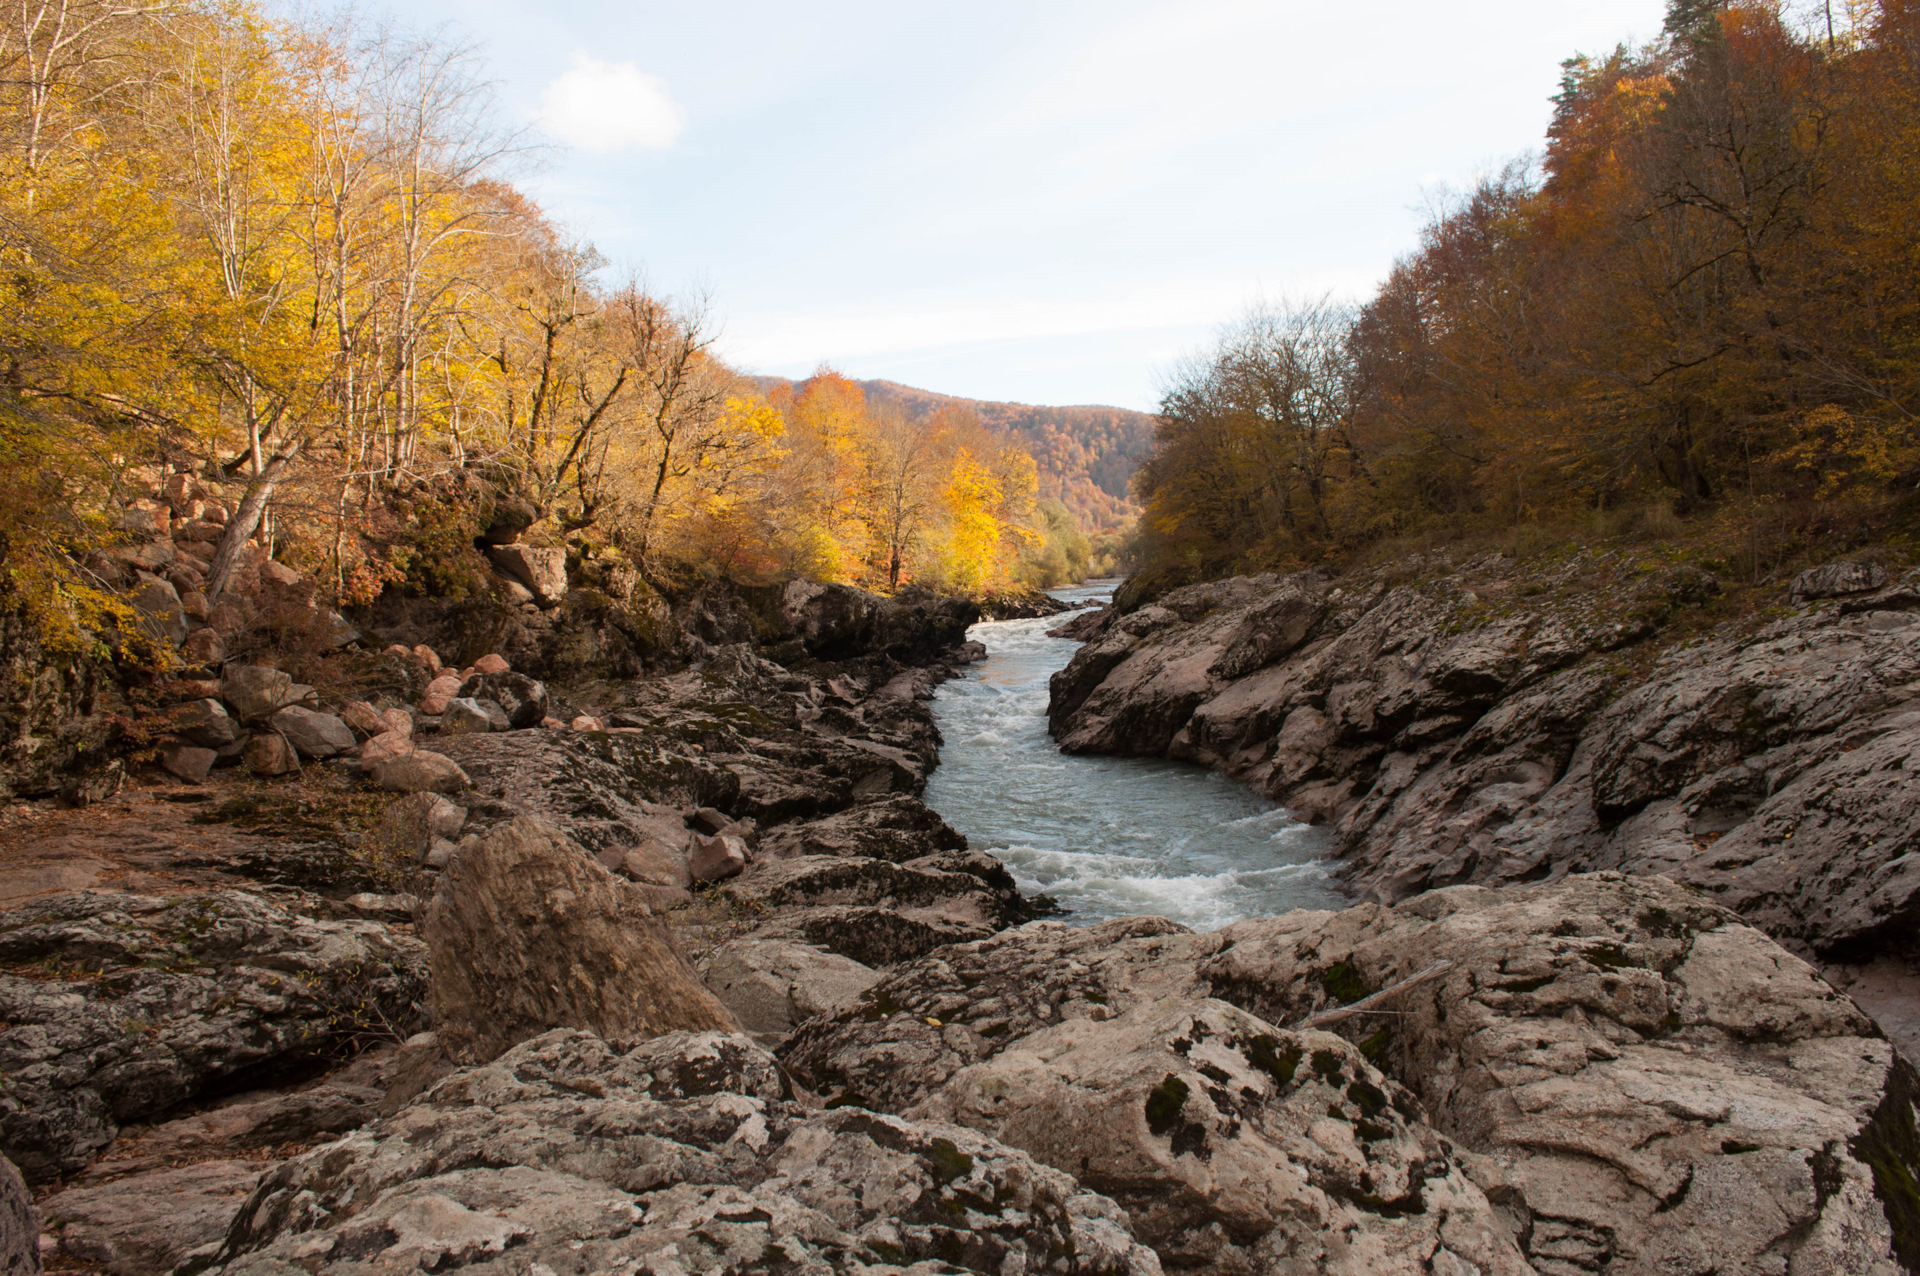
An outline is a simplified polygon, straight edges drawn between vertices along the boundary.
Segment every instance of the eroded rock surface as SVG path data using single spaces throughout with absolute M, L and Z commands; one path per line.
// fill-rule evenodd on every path
M 733 1028 L 734 1020 L 681 958 L 639 888 L 608 871 L 554 826 L 522 816 L 472 841 L 446 866 L 423 927 L 432 955 L 432 1005 L 441 1041 L 454 1059 L 485 1062 L 521 1040 L 558 1026 L 582 1027 L 611 1035 L 642 1037 L 683 1029 Z
M 1391 902 L 1451 883 L 1516 883 L 1605 868 L 1669 875 L 1703 887 L 1803 954 L 1844 961 L 1885 944 L 1910 945 L 1920 883 L 1909 862 L 1920 820 L 1920 787 L 1907 782 L 1920 712 L 1920 572 L 1892 581 L 1877 564 L 1837 564 L 1807 573 L 1793 591 L 1798 613 L 1727 624 L 1680 644 L 1661 636 L 1668 619 L 1713 597 L 1719 583 L 1696 568 L 1636 566 L 1602 555 L 1553 566 L 1523 565 L 1495 556 L 1458 567 L 1437 561 L 1423 579 L 1252 576 L 1182 588 L 1114 620 L 1054 679 L 1050 727 L 1067 751 L 1167 755 L 1224 769 L 1333 831 L 1346 876 L 1363 897 Z M 1648 640 L 1669 642 L 1656 661 L 1631 663 L 1621 653 Z
M 802 1026 L 781 1049 L 796 1077 L 836 1102 L 965 1121 L 1069 1170 L 1128 1208 L 1136 1233 L 1163 1253 L 1264 1270 L 1292 1240 L 1281 1218 L 1321 1219 L 1383 1270 L 1424 1270 L 1443 1249 L 1488 1271 L 1511 1245 L 1537 1273 L 1892 1272 L 1913 1263 L 1920 1209 L 1907 1186 L 1920 1163 L 1913 1072 L 1861 1012 L 1797 958 L 1717 904 L 1664 880 L 1595 873 L 1530 887 L 1441 889 L 1393 908 L 1367 903 L 1341 913 L 1300 911 L 1197 936 L 1158 919 L 1129 919 L 1079 930 L 1038 922 L 898 967 L 848 1009 Z M 1440 964 L 1445 967 L 1377 1008 L 1328 1025 L 1347 1045 L 1327 1049 L 1326 1072 L 1378 1089 L 1405 1122 L 1405 1139 L 1355 1092 L 1317 1108 L 1290 1088 L 1322 1047 L 1299 1025 Z M 1384 1194 L 1329 1189 L 1329 1184 L 1390 1183 L 1415 1158 L 1432 1174 L 1443 1217 L 1381 1211 Z M 1288 1207 L 1232 1196 L 1224 1165 L 1278 1167 L 1258 1181 L 1294 1184 Z M 1153 1115 L 1178 1099 L 1198 1128 Z M 1456 1218 L 1484 1247 L 1477 1259 L 1447 1222 Z M 1313 1177 L 1338 1164 L 1349 1178 Z
M 457 1072 L 390 1118 L 275 1169 L 241 1208 L 224 1254 L 224 1272 L 363 1272 L 456 1267 L 476 1272 L 589 1271 L 711 1272 L 892 1270 L 1039 1271 L 1145 1276 L 1160 1270 L 1152 1252 L 1131 1239 L 1119 1208 L 1024 1154 L 966 1129 L 849 1109 L 811 1115 L 794 1103 L 774 1059 L 744 1036 L 675 1034 L 627 1048 L 585 1033 L 561 1029 L 524 1043 L 487 1066 Z
M 350 1047 L 357 1033 L 411 1020 L 426 986 L 426 949 L 419 941 L 371 921 L 316 920 L 257 893 L 222 891 L 174 897 L 82 893 L 59 895 L 0 916 L 0 1067 L 9 1082 L 0 1097 L 0 1144 L 30 1180 L 43 1181 L 84 1167 L 129 1122 L 146 1121 L 211 1088 L 280 1070 L 288 1073 Z

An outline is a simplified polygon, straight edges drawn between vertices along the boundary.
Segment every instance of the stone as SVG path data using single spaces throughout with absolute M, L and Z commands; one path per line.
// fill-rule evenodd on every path
M 906 1115 L 968 1126 L 1076 1175 L 1083 1187 L 1107 1195 L 1126 1210 L 1134 1236 L 1185 1265 L 1220 1271 L 1286 1270 L 1418 1274 L 1447 1271 L 1529 1276 L 1537 1270 L 1523 1258 L 1504 1222 L 1447 1142 L 1419 1118 L 1419 1105 L 1342 1038 L 1323 1032 L 1283 1030 L 1222 1001 L 1178 998 L 1154 1002 L 1113 1019 L 1080 1018 L 1034 1034 L 990 1061 L 964 1069 Z
M 1803 571 L 1796 576 L 1790 588 L 1790 599 L 1796 603 L 1876 591 L 1885 587 L 1891 579 L 1885 565 L 1875 562 L 1838 561 Z
M 460 696 L 498 705 L 506 713 L 510 729 L 527 729 L 539 726 L 547 713 L 549 697 L 543 682 L 519 674 L 509 673 L 477 673 L 465 680 L 459 690 Z
M 276 777 L 298 772 L 300 768 L 297 753 L 284 737 L 275 732 L 267 731 L 253 736 L 246 744 L 243 755 L 244 763 L 252 773 L 265 777 Z
M 252 1160 L 211 1159 L 89 1187 L 72 1187 L 47 1200 L 46 1220 L 59 1239 L 59 1254 L 69 1261 L 102 1268 L 119 1276 L 144 1276 L 170 1272 L 198 1251 L 218 1249 L 239 1204 L 258 1182 L 264 1165 Z
M 531 592 L 536 603 L 543 608 L 556 607 L 567 593 L 565 548 L 543 548 L 517 544 L 488 546 L 486 556 L 500 571 L 519 582 Z
M 389 708 L 381 711 L 380 718 L 388 732 L 397 734 L 403 737 L 411 737 L 413 730 L 413 717 L 406 710 L 399 708 Z
M 106 557 L 121 564 L 123 568 L 153 572 L 161 570 L 176 560 L 175 544 L 169 540 L 143 541 L 132 545 L 112 546 L 103 551 Z
M 574 717 L 568 726 L 571 730 L 582 732 L 604 732 L 606 728 L 604 723 L 598 718 L 591 715 L 582 714 Z
M 387 723 L 368 701 L 353 701 L 342 707 L 339 716 L 355 735 L 364 739 L 383 734 L 389 729 Z
M 176 563 L 172 569 L 169 578 L 180 592 L 182 610 L 190 621 L 205 625 L 210 614 L 211 606 L 202 589 L 204 583 L 199 572 L 183 564 Z
M 737 837 L 696 834 L 687 861 L 688 871 L 695 882 L 712 882 L 738 876 L 748 866 L 750 854 L 744 841 Z
M 176 745 L 164 749 L 161 754 L 162 765 L 172 775 L 190 784 L 204 784 L 216 762 L 216 753 L 213 749 L 188 745 Z
M 33 1183 L 73 1174 L 91 1162 L 125 1124 L 148 1123 L 185 1103 L 224 1092 L 249 1076 L 293 1068 L 329 1049 L 342 1048 L 380 1023 L 405 1025 L 425 992 L 426 946 L 368 920 L 314 920 L 253 892 L 225 890 L 158 897 L 88 891 L 46 896 L 0 917 L 0 963 L 9 971 L 44 964 L 32 977 L 0 972 L 0 1065 L 10 1080 L 0 1104 L 0 1145 Z
M 157 578 L 143 581 L 130 592 L 129 601 L 133 607 L 143 613 L 156 635 L 172 646 L 178 646 L 187 636 L 189 628 L 177 589 L 169 582 Z
M 442 671 L 443 665 L 439 656 L 432 648 L 422 644 L 411 648 L 411 654 L 415 663 L 426 669 L 431 675 L 438 676 Z
M 496 502 L 483 528 L 482 538 L 489 547 L 511 545 L 537 520 L 538 514 L 533 506 L 523 501 L 509 499 Z
M 458 697 L 448 700 L 441 714 L 441 731 L 448 736 L 473 733 L 486 733 L 492 730 L 491 717 L 478 701 L 472 698 Z
M 190 701 L 176 707 L 169 712 L 169 724 L 173 733 L 189 744 L 216 749 L 235 742 L 240 736 L 241 728 L 227 712 L 219 700 L 207 698 Z
M 340 717 L 291 705 L 276 712 L 268 721 L 268 725 L 286 739 L 303 758 L 316 760 L 328 758 L 353 751 L 357 744 L 352 731 Z
M 219 665 L 226 656 L 225 643 L 216 629 L 204 626 L 190 631 L 183 641 L 180 650 L 183 661 L 191 667 L 211 668 Z
M 158 502 L 137 499 L 119 512 L 115 519 L 115 529 L 148 538 L 158 538 L 168 534 L 170 522 L 166 507 Z
M 539 607 L 531 590 L 513 577 L 496 573 L 490 579 L 498 593 L 508 606 L 519 608 L 528 608 L 538 612 Z
M 282 563 L 270 559 L 261 563 L 258 570 L 262 580 L 283 587 L 288 587 L 298 584 L 302 578 L 298 571 Z
M 390 791 L 408 793 L 427 792 L 455 794 L 469 787 L 470 782 L 464 770 L 452 759 L 442 754 L 413 748 L 409 753 L 385 758 L 372 764 L 370 769 L 373 780 L 380 787 Z
M 412 754 L 415 748 L 410 736 L 394 731 L 390 731 L 371 737 L 359 746 L 356 756 L 357 764 L 362 771 L 369 772 L 382 762 Z
M 486 653 L 473 663 L 472 669 L 473 673 L 485 675 L 500 675 L 510 672 L 510 667 L 507 661 L 496 653 Z
M 40 1246 L 41 1236 L 41 1218 L 17 1168 L 10 1160 L 0 1156 L 0 1276 L 34 1276 L 42 1270 Z
M 330 649 L 338 649 L 359 641 L 363 635 L 338 611 L 316 612 L 316 621 L 308 626 L 308 632 L 314 641 Z
M 698 967 L 704 981 L 745 1030 L 764 1038 L 783 1038 L 797 1025 L 820 1014 L 829 1014 L 851 1008 L 882 975 L 856 961 L 809 946 L 784 941 L 747 938 L 726 943 L 703 958 Z
M 1364 1042 L 1380 1068 L 1414 1093 L 1439 1131 L 1487 1160 L 1472 1172 L 1505 1198 L 1503 1209 L 1533 1224 L 1516 1238 L 1538 1271 L 1892 1271 L 1894 1235 L 1888 1216 L 1912 1217 L 1891 1184 L 1920 1154 L 1894 1127 L 1918 1091 L 1911 1069 L 1853 1004 L 1736 915 L 1666 880 L 1600 873 L 1532 887 L 1440 889 L 1391 910 L 1365 905 L 1340 913 L 1300 912 L 1232 925 L 1213 937 L 1220 950 L 1198 968 L 1208 990 L 1274 1023 L 1291 1022 L 1447 961 L 1451 968 L 1395 997 L 1391 1020 L 1351 1019 L 1337 1031 Z
M 176 542 L 190 542 L 212 544 L 218 542 L 224 533 L 224 523 L 205 519 L 191 519 L 183 522 L 174 530 L 173 537 Z
M 262 722 L 284 707 L 297 702 L 292 678 L 284 672 L 262 666 L 250 665 L 231 669 L 222 677 L 221 697 L 239 720 L 248 724 Z
M 677 846 L 652 838 L 646 838 L 636 846 L 611 847 L 597 854 L 595 858 L 611 871 L 622 873 L 634 881 L 672 887 L 685 887 L 691 885 L 692 879 L 688 869 L 684 837 Z
M 487 833 L 452 859 L 440 878 L 423 929 L 432 954 L 434 1019 L 444 1047 L 454 1059 L 490 1060 L 520 1041 L 553 1027 L 581 1027 L 612 1037 L 639 1039 L 673 1031 L 733 1028 L 732 1018 L 675 951 L 664 929 L 632 886 L 611 874 L 551 824 L 522 816 Z
M 446 711 L 448 703 L 460 694 L 462 684 L 457 674 L 442 674 L 432 679 L 417 705 L 422 714 L 432 717 L 438 717 Z
M 489 1066 L 456 1071 L 408 1105 L 327 1149 L 315 1149 L 272 1170 L 241 1206 L 219 1261 L 234 1275 L 302 1268 L 320 1276 L 377 1270 L 764 1271 L 1060 1272 L 1062 1276 L 1160 1276 L 1156 1255 L 1133 1239 L 1115 1203 L 1079 1188 L 1072 1177 L 967 1129 L 850 1110 L 809 1114 L 789 1097 L 773 1059 L 742 1034 L 678 1033 L 634 1046 L 615 1046 L 582 1032 L 554 1031 L 527 1042 Z M 600 1131 L 593 1156 L 575 1156 L 558 1130 Z

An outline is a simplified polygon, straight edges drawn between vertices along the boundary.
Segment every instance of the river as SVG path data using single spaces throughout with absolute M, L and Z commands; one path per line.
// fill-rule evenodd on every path
M 1157 914 L 1202 930 L 1298 908 L 1344 908 L 1349 901 L 1334 886 L 1326 860 L 1327 837 L 1235 782 L 1200 767 L 1159 760 L 1064 755 L 1045 731 L 1049 675 L 1067 665 L 1079 644 L 1045 634 L 1072 617 L 983 622 L 968 632 L 988 649 L 988 660 L 940 688 L 932 707 L 946 742 L 924 799 L 975 846 L 1004 860 L 1025 893 L 1045 893 L 1068 911 L 1063 920 L 1084 925 L 1120 915 Z M 1110 597 L 1113 580 L 1053 592 L 1071 602 Z

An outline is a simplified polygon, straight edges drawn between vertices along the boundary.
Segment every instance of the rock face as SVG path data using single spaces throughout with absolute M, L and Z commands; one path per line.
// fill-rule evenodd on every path
M 0 1149 L 34 1182 L 85 1166 L 123 1124 L 145 1121 L 227 1079 L 296 1069 L 341 1048 L 376 1019 L 405 1022 L 426 990 L 424 945 L 374 922 L 313 920 L 254 893 L 225 891 L 168 898 L 102 894 L 63 894 L 0 916 L 0 962 L 9 972 L 34 967 L 37 977 L 0 973 L 0 1067 L 10 1082 L 0 1101 Z
M 534 601 L 545 609 L 556 606 L 567 593 L 566 552 L 563 548 L 542 548 L 517 544 L 503 544 L 488 546 L 487 555 L 494 566 L 522 584 L 533 596 Z
M 1914 1074 L 1858 1010 L 1801 962 L 1729 912 L 1670 882 L 1595 873 L 1535 887 L 1445 889 L 1392 908 L 1366 903 L 1342 913 L 1300 911 L 1196 936 L 1159 919 L 1129 919 L 1079 931 L 1039 922 L 898 967 L 850 1008 L 803 1025 L 781 1048 L 794 1076 L 837 1102 L 967 1123 L 1065 1168 L 1127 1207 L 1133 1230 L 1170 1260 L 1260 1270 L 1341 1237 L 1309 1270 L 1472 1270 L 1432 1262 L 1442 1249 L 1484 1271 L 1652 1273 L 1733 1271 L 1892 1272 L 1916 1263 Z M 1296 1026 L 1443 962 L 1449 965 L 1382 1004 L 1394 1014 L 1335 1016 L 1331 1036 Z M 1423 1209 L 1380 1189 L 1418 1181 Z
M 391 1117 L 273 1170 L 241 1207 L 224 1253 L 222 1271 L 345 1273 L 457 1267 L 469 1271 L 843 1271 L 909 1268 L 989 1273 L 1050 1270 L 1117 1276 L 1148 1276 L 1161 1270 L 1152 1252 L 1131 1239 L 1118 1207 L 1017 1151 L 965 1129 L 850 1110 L 810 1114 L 793 1102 L 774 1059 L 743 1036 L 677 1033 L 629 1048 L 565 1029 L 527 1041 L 489 1065 L 458 1072 Z
M 1520 1226 L 1527 1256 L 1540 1273 L 1712 1271 L 1886 1272 L 1915 1263 L 1916 1202 L 1902 1185 L 1920 1151 L 1913 1138 L 1914 1073 L 1863 1015 L 1804 964 L 1722 909 L 1661 879 L 1577 875 L 1556 886 L 1501 890 L 1461 887 L 1430 894 L 1394 910 L 1364 905 L 1342 914 L 1298 914 L 1229 926 L 1199 977 L 1217 994 L 1279 1022 L 1351 993 L 1382 987 L 1440 960 L 1453 969 L 1394 1000 L 1399 1017 L 1360 1020 L 1369 1051 L 1422 1101 L 1442 1132 L 1489 1158 L 1475 1173 Z
M 39 1247 L 41 1218 L 17 1169 L 10 1161 L 0 1158 L 0 1276 L 31 1276 L 42 1270 Z
M 1731 623 L 1634 666 L 1610 654 L 1658 636 L 1669 617 L 1712 596 L 1718 584 L 1693 568 L 1647 569 L 1597 555 L 1548 569 L 1492 558 L 1395 586 L 1385 579 L 1335 582 L 1317 575 L 1239 578 L 1181 589 L 1117 619 L 1054 679 L 1049 725 L 1066 750 L 1182 757 L 1224 769 L 1332 830 L 1347 878 L 1365 898 L 1392 901 L 1450 883 L 1515 883 L 1604 868 L 1670 875 L 1708 890 L 1804 954 L 1845 961 L 1890 941 L 1904 946 L 1920 904 L 1920 876 L 1908 870 L 1920 791 L 1900 781 L 1920 734 L 1920 572 L 1892 584 L 1876 564 L 1835 564 L 1801 576 L 1796 598 L 1841 598 L 1774 619 Z
M 777 1040 L 810 1018 L 850 1008 L 882 976 L 872 969 L 850 959 L 811 946 L 773 940 L 748 938 L 724 944 L 706 957 L 699 966 L 702 979 L 748 1032 Z
M 1371 1067 L 1352 1043 L 1324 1032 L 1286 1032 L 1220 1001 L 1171 998 L 1111 1020 L 1077 1019 L 1032 1035 L 988 1062 L 966 1068 L 909 1114 L 970 1126 L 1078 1176 L 1082 1186 L 1108 1195 L 1125 1208 L 1137 1235 L 1173 1266 L 1214 1270 L 1408 1273 L 1471 1271 L 1519 1276 L 1532 1271 L 1484 1194 L 1402 1088 Z
M 682 1029 L 733 1028 L 733 1018 L 679 957 L 638 889 L 610 873 L 556 828 L 523 816 L 477 839 L 447 864 L 424 925 L 433 965 L 432 1005 L 442 1042 L 455 1059 L 490 1060 L 521 1040 L 558 1026 L 586 1028 L 613 1037 L 645 1037 Z

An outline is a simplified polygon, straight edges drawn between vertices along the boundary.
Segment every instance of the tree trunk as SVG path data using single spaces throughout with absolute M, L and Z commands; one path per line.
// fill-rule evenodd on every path
M 217 602 L 227 585 L 240 550 L 259 525 L 270 497 L 279 479 L 301 450 L 301 441 L 297 441 L 268 460 L 254 479 L 234 515 L 227 523 L 208 573 L 208 579 L 204 592 L 209 604 Z

